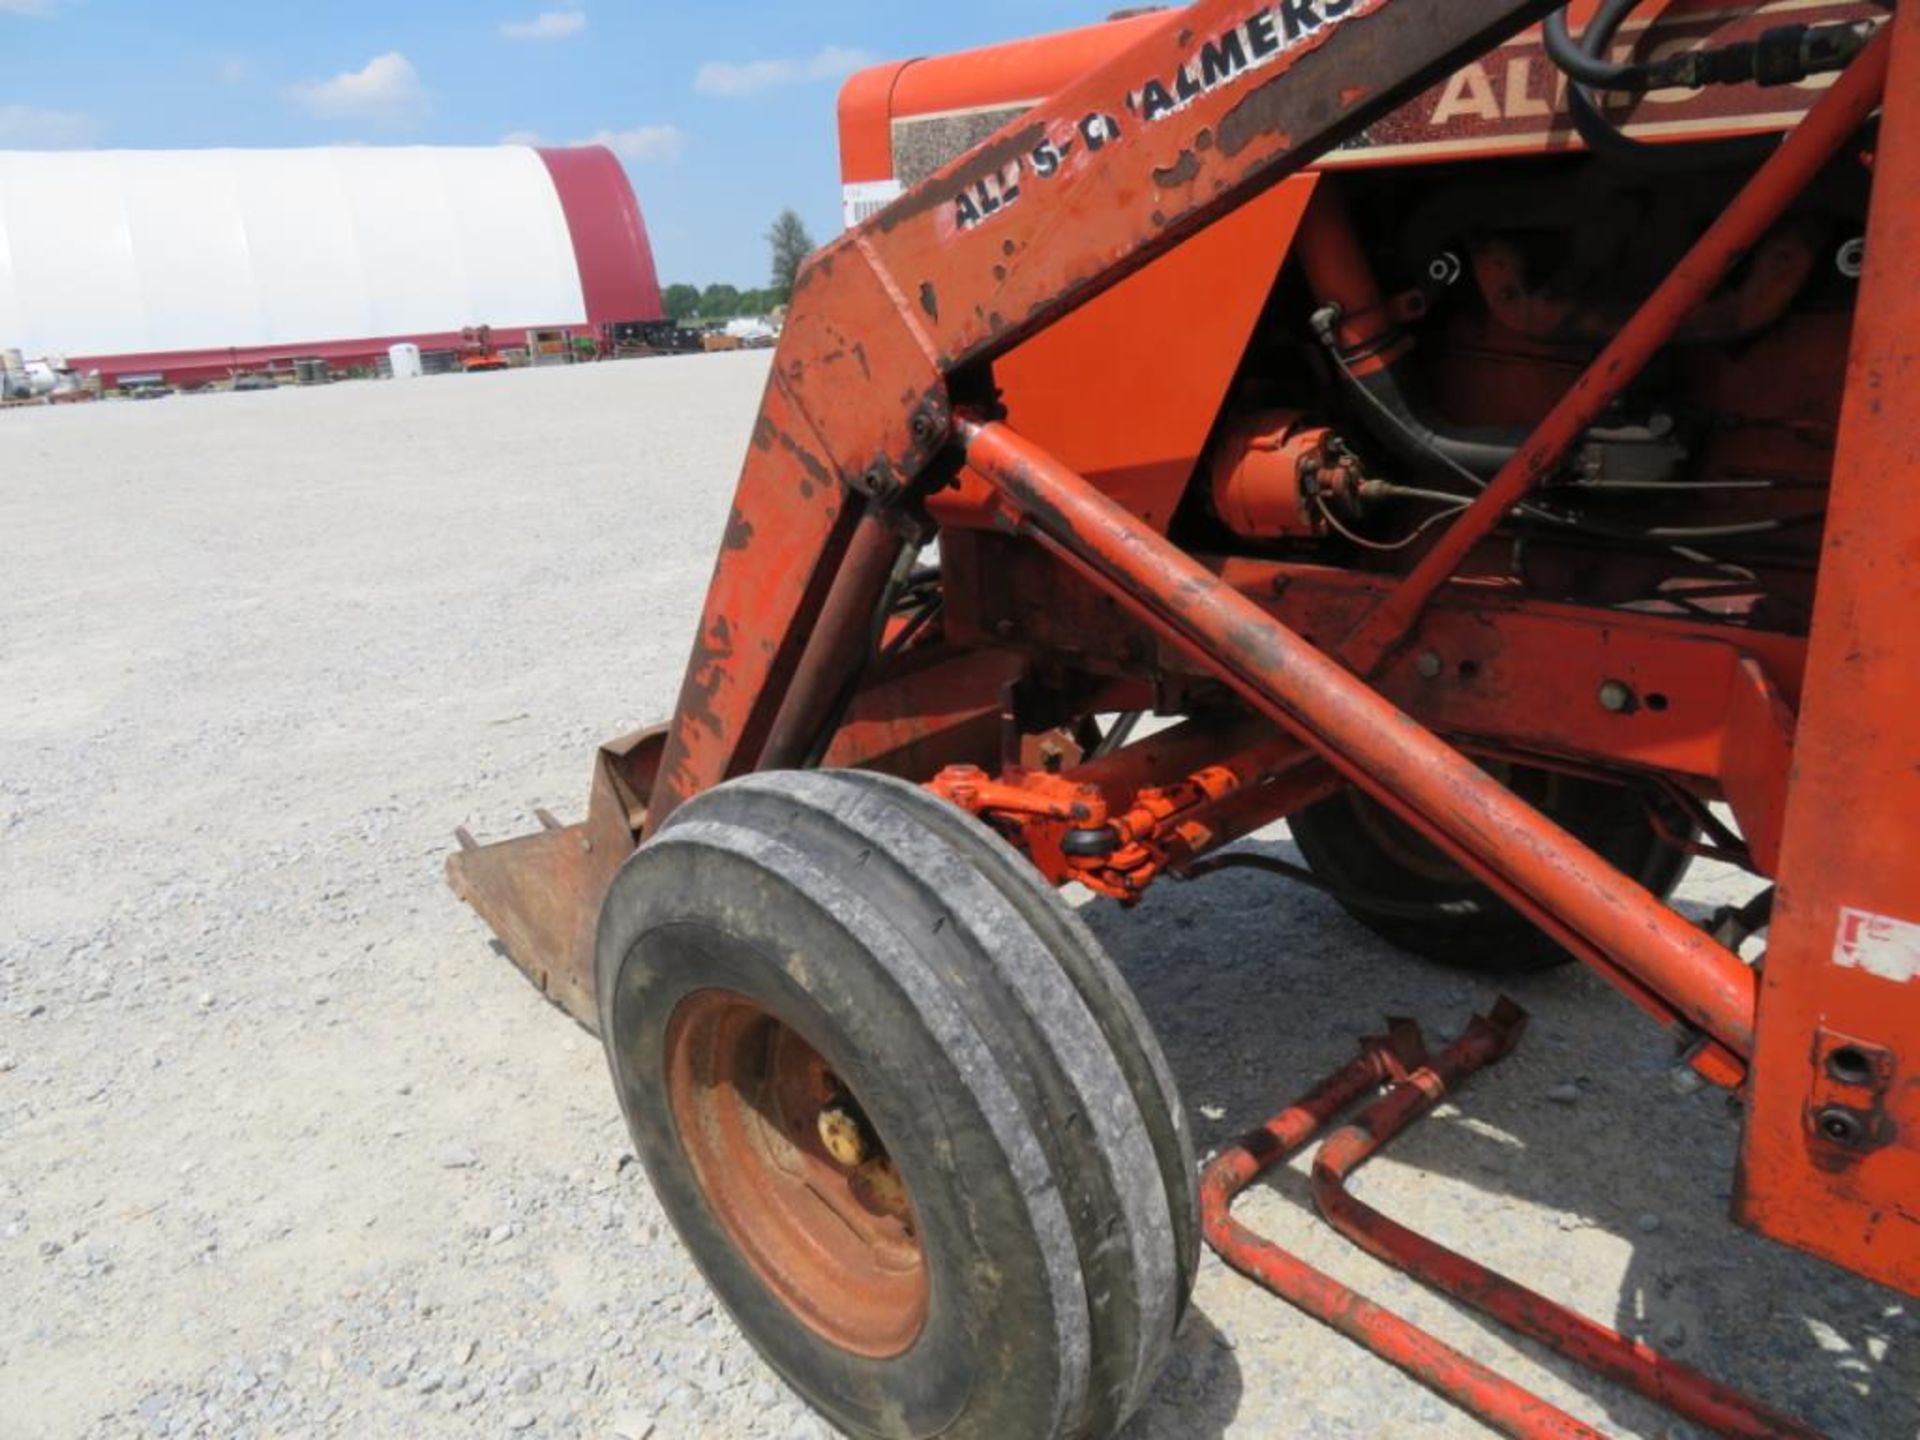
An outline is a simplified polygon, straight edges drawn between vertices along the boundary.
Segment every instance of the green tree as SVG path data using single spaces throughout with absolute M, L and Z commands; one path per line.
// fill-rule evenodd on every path
M 741 293 L 737 287 L 726 284 L 708 285 L 702 294 L 698 314 L 705 319 L 726 319 L 740 314 Z
M 671 284 L 663 292 L 663 303 L 667 317 L 677 323 L 684 321 L 698 312 L 701 302 L 701 292 L 697 287 L 687 284 Z
M 816 246 L 798 213 L 790 208 L 781 213 L 768 233 L 768 240 L 772 250 L 772 268 L 771 287 L 775 293 L 777 304 L 787 304 L 790 300 L 800 268 Z

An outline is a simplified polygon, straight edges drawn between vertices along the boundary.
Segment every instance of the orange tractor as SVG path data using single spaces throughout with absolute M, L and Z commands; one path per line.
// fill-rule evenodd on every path
M 1127 904 L 1164 879 L 1251 864 L 1324 889 L 1379 934 L 1433 961 L 1493 972 L 1583 962 L 1673 1035 L 1677 1061 L 1745 1106 L 1737 1217 L 1766 1234 L 1920 1295 L 1920 643 L 1908 627 L 1920 562 L 1914 384 L 1920 372 L 1920 7 L 1799 0 L 1730 8 L 1719 0 L 1208 0 L 1067 35 L 856 76 L 841 106 L 851 230 L 807 266 L 777 353 L 674 718 L 601 750 L 585 822 L 455 856 L 451 878 L 550 997 L 600 1034 L 639 1155 L 689 1249 L 755 1346 L 817 1410 L 853 1436 L 1104 1440 L 1140 1403 L 1186 1306 L 1202 1244 L 1510 1435 L 1590 1436 L 1591 1429 L 1237 1225 L 1231 1202 L 1257 1175 L 1323 1133 L 1313 1184 L 1325 1217 L 1373 1253 L 1721 1435 L 1810 1435 L 1807 1427 L 1412 1233 L 1347 1194 L 1346 1175 L 1519 1037 L 1521 1014 L 1504 1003 L 1437 1055 L 1405 1024 L 1199 1173 L 1166 1062 L 1128 988 L 1058 889 L 1072 882 Z M 1691 858 L 1706 854 L 1764 879 L 1758 899 L 1696 925 L 1666 903 Z M 1227 846 L 1286 818 L 1306 865 Z

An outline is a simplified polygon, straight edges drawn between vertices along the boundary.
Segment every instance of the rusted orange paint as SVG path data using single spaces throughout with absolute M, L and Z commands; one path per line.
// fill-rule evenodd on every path
M 1920 232 L 1920 9 L 1896 11 L 1894 55 L 1876 160 L 1875 191 L 1820 584 L 1785 819 L 1780 889 L 1761 997 L 1759 1043 L 1737 1205 L 1745 1222 L 1894 1286 L 1920 1293 L 1920 927 L 1920 881 L 1920 723 L 1920 650 L 1912 631 L 1920 521 L 1920 420 L 1908 400 L 1920 385 L 1920 295 L 1911 272 Z M 1836 1093 L 1821 1036 L 1839 1032 L 1890 1057 L 1874 1084 Z M 1833 1144 L 1818 1123 L 1829 1105 L 1881 1118 L 1859 1145 Z
M 1149 117 L 1145 87 L 1198 61 L 1183 28 L 1205 38 L 1234 30 L 1247 20 L 1245 0 L 1202 0 L 1181 15 L 1181 26 L 1144 26 L 1138 41 L 817 255 L 800 276 L 764 408 L 775 443 L 750 450 L 734 503 L 751 528 L 748 543 L 720 555 L 648 824 L 656 828 L 684 799 L 757 763 L 852 525 L 833 486 L 886 491 L 913 480 L 947 437 L 947 380 L 971 365 L 989 363 L 1122 282 L 1313 159 L 1306 146 L 1336 144 L 1438 75 L 1447 56 L 1501 40 L 1549 8 L 1544 0 L 1509 0 L 1464 9 L 1418 0 L 1360 0 L 1168 115 Z M 1159 189 L 1151 176 L 1177 167 L 1202 129 L 1217 138 L 1184 183 Z M 1342 112 L 1338 99 L 1358 68 L 1378 73 L 1372 104 Z M 1090 117 L 1113 117 L 1120 135 L 1097 148 L 1084 141 L 1081 125 Z M 726 645 L 733 630 L 768 638 L 766 650 Z M 937 318 L 913 300 L 929 284 L 938 292 Z
M 814 260 L 801 277 L 673 720 L 643 799 L 608 788 L 584 831 L 554 831 L 510 857 L 455 862 L 528 953 L 581 948 L 584 912 L 641 826 L 728 777 L 805 752 L 862 659 L 847 643 L 884 583 L 874 525 L 897 523 L 903 488 L 954 478 L 954 399 L 1007 402 L 1013 425 L 962 424 L 976 468 L 928 504 L 950 543 L 945 635 L 868 672 L 825 755 L 923 779 L 941 764 L 980 768 L 946 793 L 1021 833 L 1046 874 L 1073 873 L 1057 839 L 1079 801 L 1160 867 L 1338 776 L 1369 791 L 1567 944 L 1655 1018 L 1707 1043 L 1695 1066 L 1754 1101 L 1739 1208 L 1750 1224 L 1916 1293 L 1920 1286 L 1920 853 L 1909 836 L 1920 802 L 1920 656 L 1907 625 L 1920 549 L 1913 486 L 1920 432 L 1903 401 L 1920 387 L 1920 301 L 1904 272 L 1920 245 L 1920 12 L 1910 11 L 1832 90 L 1744 197 L 1538 431 L 1468 522 L 1454 525 L 1407 584 L 1252 560 L 1206 561 L 1169 542 L 1168 524 L 1316 180 L 1301 162 L 1550 8 L 1547 0 L 1462 5 L 1429 0 L 1356 0 L 1350 20 L 1271 66 L 1199 94 L 1160 124 L 1142 122 L 1143 83 L 1183 65 L 1200 39 L 1246 21 L 1245 0 L 1204 0 L 1181 14 L 1136 21 L 1045 103 Z M 1519 600 L 1474 565 L 1474 543 L 1556 460 L 1877 103 L 1892 49 L 1893 85 L 1876 161 L 1878 198 L 1812 651 L 1800 637 Z M 1662 776 L 1733 803 L 1761 869 L 1779 868 L 1783 896 L 1763 990 L 1747 967 L 1486 778 L 1471 743 Z M 1196 676 L 1219 680 L 1316 757 L 1280 800 L 1235 766 L 1270 738 L 1211 735 L 1168 773 L 1144 768 L 1154 751 L 1028 776 L 1001 700 L 1033 675 L 1085 661 L 1086 709 L 1145 708 Z M 1386 302 L 1310 222 L 1298 254 L 1347 305 L 1348 340 L 1379 330 Z M 1294 1271 L 1315 1312 L 1366 1340 L 1393 1328 L 1363 1300 Z M 1431 1381 L 1460 1376 L 1457 1358 L 1401 1333 L 1399 1362 Z M 1586 1434 L 1528 1397 L 1507 1396 L 1517 1433 Z M 1124 142 L 1061 151 L 1093 116 L 1119 116 Z M 1590 699 L 1601 679 L 1625 684 L 1636 706 L 1604 707 Z M 1193 324 L 1180 305 L 1212 282 L 1218 311 Z M 1403 641 L 1438 654 L 1439 672 L 1388 658 Z M 1284 1125 L 1247 1152 L 1249 1164 L 1288 1142 Z M 555 874 L 552 896 L 513 888 Z M 1350 634 L 1346 670 L 1324 653 Z M 992 589 L 1014 605 L 994 629 Z
M 1756 988 L 1752 974 L 1739 960 L 1633 883 L 1329 658 L 1033 446 L 999 425 L 962 424 L 969 464 L 1001 491 L 1011 517 L 1061 551 L 1084 561 L 1083 573 L 1131 600 L 1249 703 L 1313 749 L 1350 781 L 1386 805 L 1655 1013 L 1665 1006 L 1737 1057 L 1751 1053 Z

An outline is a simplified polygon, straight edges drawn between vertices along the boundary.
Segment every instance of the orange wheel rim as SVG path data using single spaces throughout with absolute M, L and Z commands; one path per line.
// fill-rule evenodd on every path
M 926 1324 L 930 1285 L 917 1218 L 892 1161 L 858 1101 L 810 1042 L 755 1002 L 730 992 L 702 991 L 683 999 L 669 1022 L 666 1044 L 668 1101 L 678 1135 L 710 1209 L 759 1280 L 790 1312 L 829 1343 L 866 1358 L 887 1359 L 909 1350 Z

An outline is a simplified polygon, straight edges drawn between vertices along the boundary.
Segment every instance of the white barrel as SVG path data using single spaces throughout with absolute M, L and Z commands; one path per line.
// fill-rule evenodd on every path
M 424 375 L 420 347 L 412 343 L 399 343 L 390 347 L 389 353 L 392 376 L 395 380 L 418 378 Z

